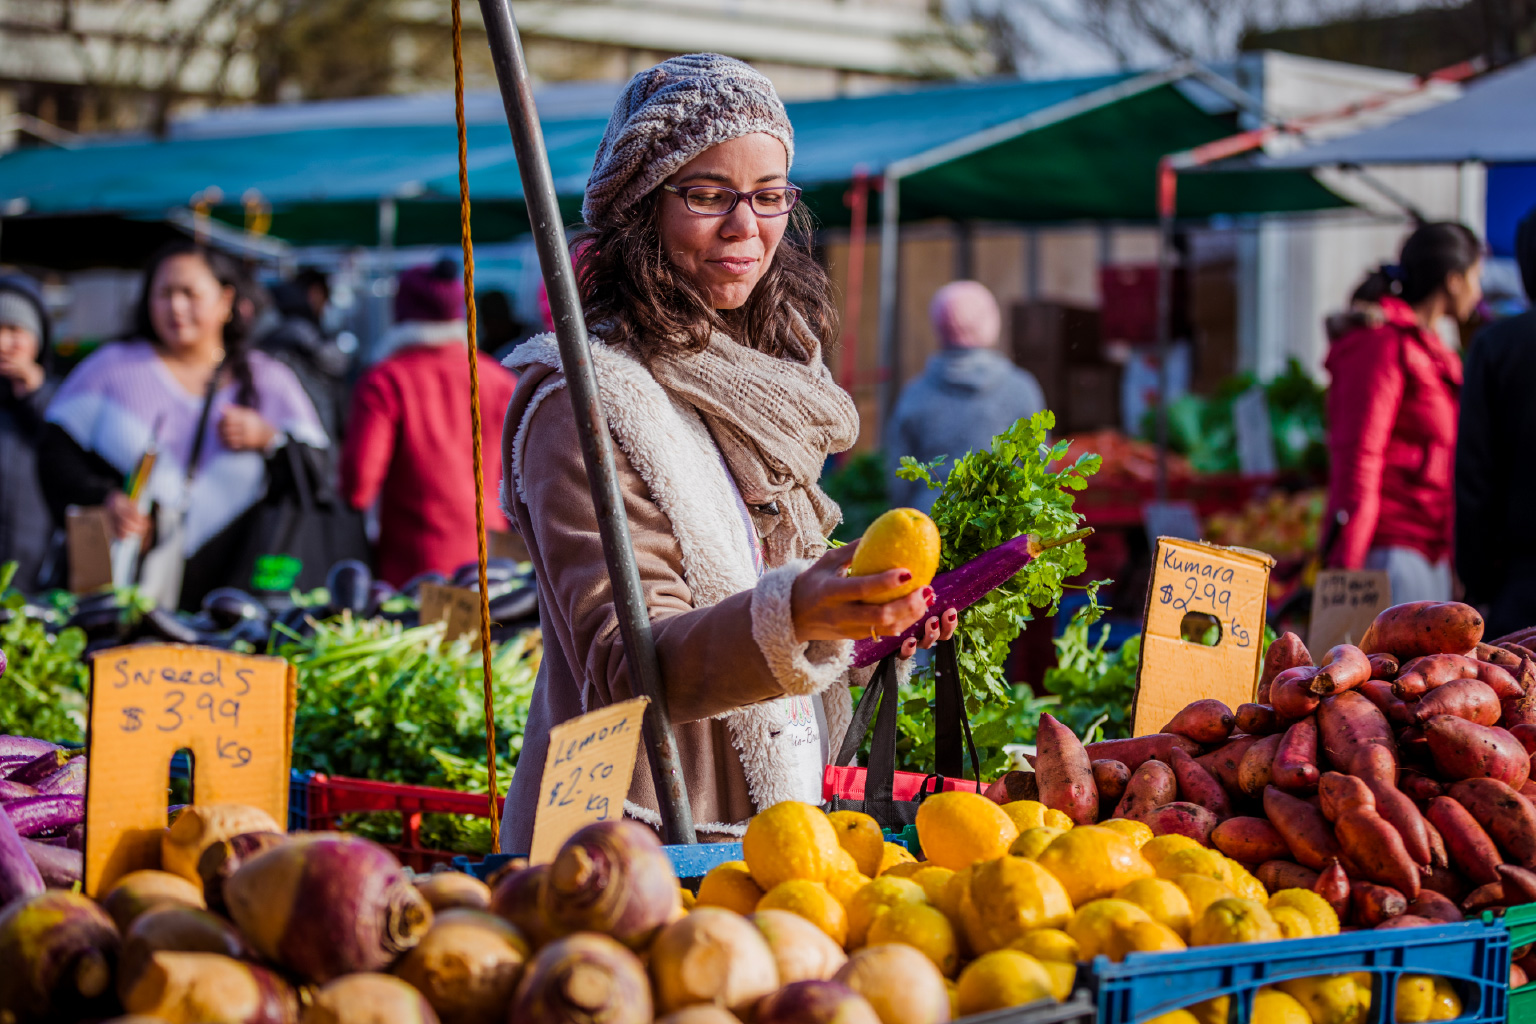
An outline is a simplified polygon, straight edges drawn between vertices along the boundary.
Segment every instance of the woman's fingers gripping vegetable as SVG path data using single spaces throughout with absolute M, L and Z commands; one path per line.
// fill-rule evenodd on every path
M 958 613 L 956 609 L 948 608 L 940 615 L 930 616 L 924 626 L 924 634 L 921 644 L 917 637 L 909 637 L 903 641 L 899 655 L 904 659 L 911 658 L 919 648 L 930 649 L 938 642 L 949 639 L 953 636 L 958 624 Z
M 856 577 L 845 576 L 844 570 L 853 559 L 857 543 L 829 551 L 798 576 L 792 588 L 791 611 L 796 637 L 798 641 L 861 639 L 871 634 L 893 636 L 902 633 L 927 612 L 932 595 L 931 588 L 924 587 L 882 604 L 867 603 L 883 591 L 899 587 L 913 578 L 907 569 L 892 569 L 872 575 Z

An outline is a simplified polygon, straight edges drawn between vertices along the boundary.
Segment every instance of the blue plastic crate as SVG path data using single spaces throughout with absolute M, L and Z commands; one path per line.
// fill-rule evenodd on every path
M 1048 999 L 1022 1006 L 987 1012 L 956 1019 L 952 1024 L 1094 1024 L 1096 1009 L 1091 995 L 1087 990 L 1079 989 L 1067 1001 L 1059 1003 Z
M 291 770 L 288 811 L 288 831 L 295 832 L 309 830 L 309 778 L 312 773 Z
M 742 845 L 738 843 L 703 844 L 664 846 L 665 850 L 679 879 L 684 882 L 700 878 L 715 866 L 730 861 L 742 859 Z M 472 861 L 466 856 L 455 857 L 451 864 L 453 869 L 484 880 L 515 857 L 508 854 L 490 854 L 480 861 Z
M 1132 953 L 1120 964 L 1102 956 L 1079 968 L 1079 978 L 1093 991 L 1098 1007 L 1098 1024 L 1141 1024 L 1158 1016 L 1217 996 L 1234 996 L 1230 1020 L 1244 1024 L 1250 1019 L 1252 996 L 1263 985 L 1295 978 L 1365 971 L 1375 975 L 1371 1021 L 1391 1023 L 1395 1018 L 1397 979 L 1404 973 L 1435 975 L 1454 981 L 1463 1001 L 1463 1015 L 1456 1020 L 1469 1024 L 1503 1024 L 1507 1014 L 1510 934 L 1501 922 L 1472 921 L 1387 931 L 1365 930 L 1333 936 L 1265 943 L 1193 948 L 1179 952 Z

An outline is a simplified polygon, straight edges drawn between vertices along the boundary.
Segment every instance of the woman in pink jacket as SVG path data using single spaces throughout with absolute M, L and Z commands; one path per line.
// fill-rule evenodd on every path
M 1436 329 L 1446 318 L 1465 324 L 1481 301 L 1482 248 L 1473 232 L 1458 223 L 1433 223 L 1420 226 L 1403 245 L 1399 265 L 1378 269 L 1355 293 L 1349 315 L 1329 325 L 1333 341 L 1325 364 L 1332 377 L 1328 397 L 1330 472 L 1329 521 L 1341 524 L 1330 549 L 1324 552 L 1328 564 L 1338 567 L 1386 569 L 1394 602 L 1451 599 L 1450 554 L 1454 503 L 1453 464 L 1462 370 L 1460 358 Z

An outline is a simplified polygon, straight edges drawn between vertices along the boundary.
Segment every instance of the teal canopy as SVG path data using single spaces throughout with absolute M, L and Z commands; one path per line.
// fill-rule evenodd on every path
M 1161 155 L 1230 135 L 1237 127 L 1233 112 L 1172 72 L 1092 76 L 1048 81 L 993 81 L 789 104 L 798 146 L 792 177 L 823 224 L 847 223 L 844 195 L 857 169 L 875 177 L 889 172 L 902 178 L 902 219 L 945 217 L 1044 222 L 1098 219 L 1149 220 L 1155 218 L 1155 168 Z M 255 117 L 248 132 L 151 140 L 136 138 L 95 139 L 73 149 L 27 149 L 0 157 L 0 210 L 32 216 L 97 212 L 157 218 L 213 188 L 224 196 L 214 215 L 241 224 L 241 197 L 254 193 L 273 208 L 272 234 L 296 243 L 377 244 L 380 199 L 396 200 L 398 245 L 450 243 L 458 239 L 456 134 L 450 117 L 434 124 L 346 124 L 345 105 L 334 104 L 340 126 L 264 130 Z M 477 240 L 505 240 L 527 231 L 520 179 L 505 123 L 486 117 L 469 126 L 470 183 Z M 1326 208 L 1345 204 L 1304 170 L 1251 177 L 1236 187 L 1221 177 L 1189 177 L 1181 184 L 1180 211 L 1191 216 Z M 580 195 L 607 118 L 588 111 L 545 118 L 544 130 L 557 190 L 570 220 L 579 220 Z

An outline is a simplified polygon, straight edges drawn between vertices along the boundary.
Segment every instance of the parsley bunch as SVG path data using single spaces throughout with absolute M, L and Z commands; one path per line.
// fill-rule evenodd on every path
M 944 458 L 925 464 L 904 456 L 898 476 L 942 489 L 931 513 L 942 542 L 940 571 L 954 568 L 1024 533 L 1046 541 L 1075 531 L 1083 518 L 1073 510 L 1074 495 L 1101 466 L 1099 454 L 1085 454 L 1072 464 L 1052 469 L 1067 453 L 1068 441 L 1047 442 L 1056 419 L 1051 411 L 1043 411 L 994 437 L 990 450 L 969 453 L 958 459 L 942 485 L 934 477 Z M 956 654 L 966 693 L 967 712 L 973 716 L 987 703 L 1011 704 L 1012 692 L 1003 672 L 1010 645 L 1034 615 L 1031 608 L 1057 609 L 1066 580 L 1087 570 L 1083 546 L 1080 540 L 1042 552 L 1014 577 L 960 614 Z

